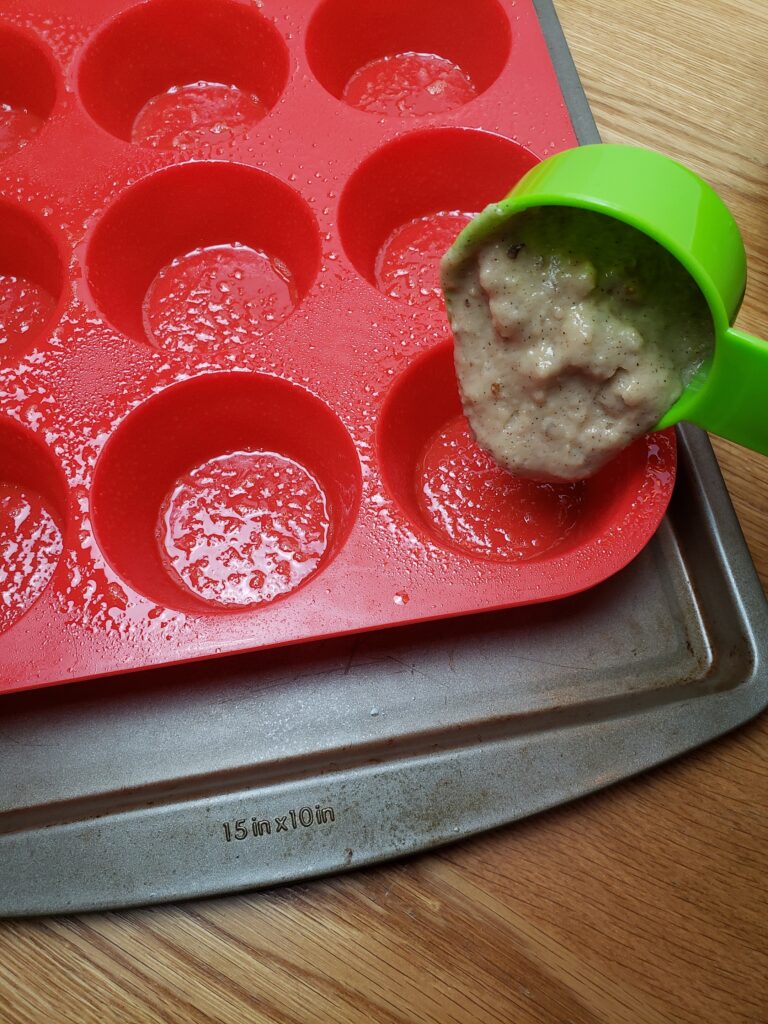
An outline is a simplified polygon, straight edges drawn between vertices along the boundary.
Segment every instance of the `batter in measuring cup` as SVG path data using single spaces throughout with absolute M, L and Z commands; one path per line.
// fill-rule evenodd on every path
M 504 467 L 516 475 L 545 480 L 576 480 L 592 475 L 637 437 L 654 427 L 713 349 L 714 332 L 708 307 L 696 283 L 671 254 L 645 235 L 607 216 L 571 208 L 546 207 L 523 212 L 472 254 L 452 250 L 442 259 L 442 283 L 455 343 L 455 362 L 464 410 L 478 442 Z

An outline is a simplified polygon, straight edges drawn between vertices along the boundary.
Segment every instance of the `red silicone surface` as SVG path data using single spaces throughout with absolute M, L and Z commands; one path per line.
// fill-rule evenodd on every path
M 576 143 L 543 39 L 529 0 L 263 0 L 77 0 L 5 0 L 0 30 L 0 692 L 418 620 L 554 599 L 592 586 L 624 566 L 649 540 L 664 513 L 675 475 L 674 437 L 665 433 L 642 440 L 591 481 L 566 487 L 526 484 L 503 473 L 474 445 L 461 415 L 447 325 L 437 288 L 437 259 L 470 215 L 504 194 L 540 157 Z

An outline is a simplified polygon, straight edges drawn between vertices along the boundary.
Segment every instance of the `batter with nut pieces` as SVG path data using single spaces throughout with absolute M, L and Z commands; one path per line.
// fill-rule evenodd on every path
M 670 253 L 644 234 L 610 217 L 589 211 L 564 207 L 543 207 L 521 213 L 472 253 L 454 246 L 443 259 L 440 274 L 455 344 L 455 363 L 464 410 L 477 440 L 501 465 L 516 475 L 543 480 L 575 480 L 591 476 L 630 443 L 653 428 L 713 350 L 714 332 L 708 307 L 695 281 Z

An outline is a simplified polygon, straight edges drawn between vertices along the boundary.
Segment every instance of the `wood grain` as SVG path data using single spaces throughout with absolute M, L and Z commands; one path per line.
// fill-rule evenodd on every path
M 768 875 L 768 715 L 756 723 L 682 760 L 588 800 L 446 851 L 346 877 L 259 894 L 156 909 L 53 920 L 6 923 L 0 928 L 0 1020 L 5 1024 L 230 1023 L 337 1024 L 422 1022 L 472 1024 L 764 1024 L 768 1019 L 768 936 L 765 880 Z M 680 158 L 712 180 L 733 207 L 748 242 L 752 273 L 741 322 L 746 329 L 768 329 L 768 4 L 763 0 L 643 0 L 558 0 L 561 16 L 604 138 L 648 144 Z M 718 454 L 763 582 L 768 585 L 768 461 L 718 441 Z

